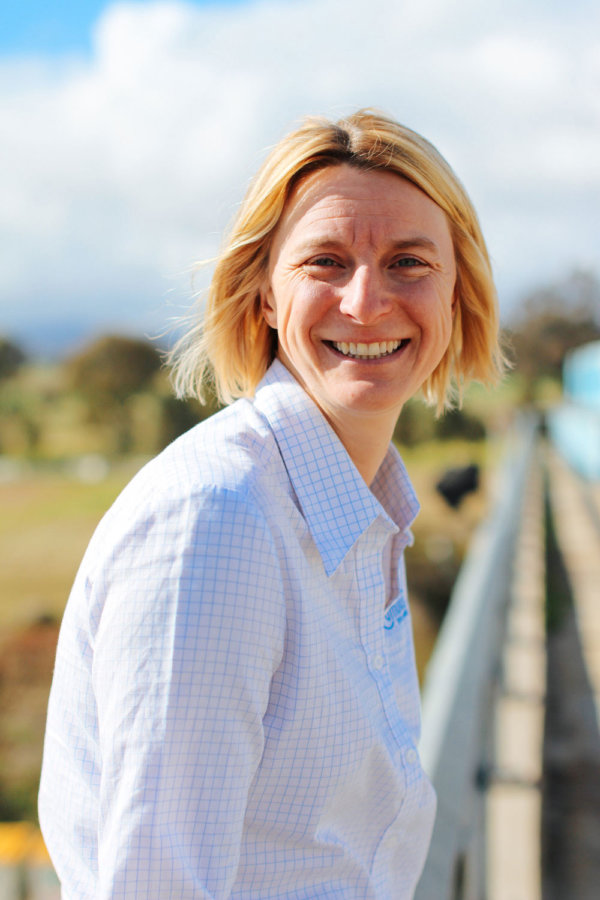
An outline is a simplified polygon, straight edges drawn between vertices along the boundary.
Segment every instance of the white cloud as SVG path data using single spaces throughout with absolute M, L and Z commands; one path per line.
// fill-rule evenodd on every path
M 563 55 L 547 43 L 521 35 L 509 34 L 485 37 L 476 45 L 469 61 L 470 66 L 486 86 L 497 93 L 500 99 L 506 98 L 517 102 L 520 106 L 546 97 L 560 89 L 561 79 L 565 78 Z
M 371 0 L 265 0 L 244 4 L 198 7 L 183 3 L 115 4 L 107 8 L 95 29 L 93 58 L 60 61 L 18 60 L 0 62 L 0 245 L 0 301 L 5 327 L 51 315 L 100 323 L 119 321 L 132 328 L 164 323 L 169 314 L 165 297 L 182 304 L 192 260 L 213 252 L 250 176 L 270 145 L 303 113 L 341 114 L 359 105 L 378 105 L 432 139 L 455 167 L 478 205 L 507 306 L 519 291 L 577 263 L 596 264 L 600 175 L 600 54 L 597 37 L 600 15 L 587 0 L 574 0 L 565 24 L 562 5 L 530 1 L 525 11 L 516 0 L 492 0 L 484 6 L 474 0 Z

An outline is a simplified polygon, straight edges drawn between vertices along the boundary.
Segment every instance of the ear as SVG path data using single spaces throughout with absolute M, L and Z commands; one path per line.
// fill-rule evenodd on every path
M 270 327 L 276 330 L 277 328 L 277 321 L 276 306 L 270 284 L 260 289 L 260 304 L 262 313 L 265 320 Z

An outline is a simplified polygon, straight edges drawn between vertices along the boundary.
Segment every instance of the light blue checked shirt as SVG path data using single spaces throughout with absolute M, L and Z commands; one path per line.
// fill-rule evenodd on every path
M 418 759 L 419 703 L 402 555 L 418 505 L 398 453 L 391 447 L 370 490 L 316 406 L 279 362 L 272 364 L 253 401 L 242 400 L 185 434 L 138 474 L 105 517 L 88 547 L 64 616 L 50 701 L 40 795 L 40 821 L 67 900 L 234 898 L 238 900 L 402 900 L 412 897 L 429 845 L 436 799 Z

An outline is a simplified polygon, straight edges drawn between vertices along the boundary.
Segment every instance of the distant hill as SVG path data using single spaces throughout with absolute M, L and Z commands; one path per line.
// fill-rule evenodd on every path
M 100 335 L 107 334 L 121 334 L 137 338 L 148 337 L 152 338 L 162 329 L 149 326 L 140 320 L 139 327 L 133 328 L 129 324 L 122 324 L 117 321 L 101 324 L 87 320 L 74 318 L 64 319 L 53 317 L 48 319 L 41 318 L 37 321 L 19 325 L 5 332 L 0 321 L 0 335 L 5 336 L 20 346 L 30 358 L 51 362 L 58 361 L 76 351 Z M 162 340 L 153 341 L 157 347 L 163 347 L 166 342 Z
M 58 320 L 54 318 L 38 320 L 19 327 L 8 336 L 22 347 L 29 356 L 51 361 L 59 359 L 75 347 L 83 343 L 97 332 L 96 328 L 88 322 L 73 320 Z

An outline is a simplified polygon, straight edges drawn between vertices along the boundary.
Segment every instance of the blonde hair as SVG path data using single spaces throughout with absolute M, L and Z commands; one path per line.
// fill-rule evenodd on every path
M 451 404 L 470 380 L 495 383 L 506 365 L 499 344 L 498 306 L 489 257 L 475 210 L 459 180 L 439 152 L 423 137 L 376 111 L 365 108 L 335 123 L 320 117 L 309 117 L 275 146 L 253 180 L 218 256 L 203 316 L 176 345 L 169 358 L 174 365 L 174 383 L 178 394 L 202 397 L 204 384 L 212 381 L 217 398 L 225 404 L 240 396 L 251 396 L 277 353 L 277 336 L 263 318 L 259 294 L 266 276 L 272 240 L 291 192 L 304 176 L 327 167 L 344 164 L 368 170 L 386 170 L 409 180 L 426 193 L 447 215 L 454 247 L 457 272 L 455 313 L 450 343 L 446 353 L 422 387 L 426 401 L 441 410 Z

